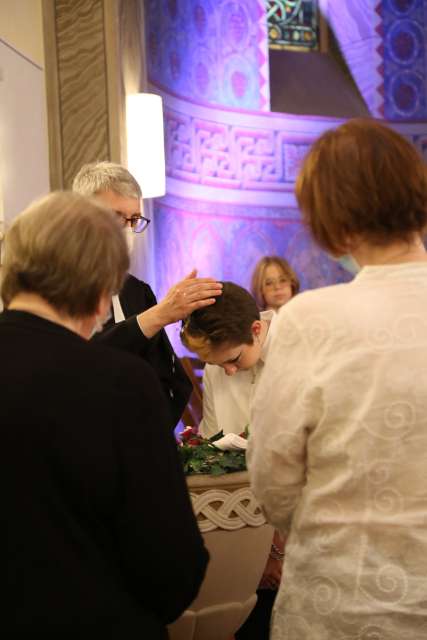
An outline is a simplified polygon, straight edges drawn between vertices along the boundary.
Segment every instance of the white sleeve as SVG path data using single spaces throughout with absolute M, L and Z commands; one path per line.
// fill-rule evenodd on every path
M 253 400 L 250 436 L 248 445 L 247 458 L 253 492 L 262 506 L 268 519 L 285 536 L 289 528 L 292 514 L 298 502 L 306 477 L 306 447 L 308 434 L 317 421 L 320 409 L 321 401 L 318 388 L 314 385 L 311 373 L 312 362 L 306 342 L 289 313 L 284 308 L 277 320 L 277 327 L 271 343 L 260 382 Z
M 203 376 L 203 417 L 199 426 L 199 432 L 204 438 L 209 438 L 216 434 L 220 431 L 220 427 L 218 425 L 214 400 L 214 393 L 215 383 L 213 379 L 214 375 L 214 370 L 212 366 L 207 364 L 204 369 Z

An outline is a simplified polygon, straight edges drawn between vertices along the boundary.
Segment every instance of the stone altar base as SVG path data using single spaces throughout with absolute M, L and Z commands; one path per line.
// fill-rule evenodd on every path
M 256 590 L 266 563 L 273 535 L 273 528 L 266 521 L 249 487 L 248 472 L 238 472 L 217 477 L 203 475 L 189 476 L 187 480 L 194 510 L 202 533 L 211 558 L 206 575 L 198 596 L 187 611 L 174 623 L 168 627 L 171 640 L 230 640 L 246 619 L 256 603 Z

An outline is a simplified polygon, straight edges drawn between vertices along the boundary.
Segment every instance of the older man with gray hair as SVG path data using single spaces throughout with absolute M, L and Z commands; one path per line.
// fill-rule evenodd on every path
M 195 269 L 187 277 L 172 287 L 159 303 L 149 285 L 129 274 L 119 295 L 113 298 L 113 309 L 114 321 L 110 322 L 98 338 L 106 343 L 139 355 L 149 362 L 159 377 L 170 404 L 173 427 L 179 421 L 192 390 L 192 386 L 185 373 L 168 339 L 164 327 L 188 316 L 192 311 L 214 303 L 216 296 L 221 293 L 222 285 L 211 278 L 197 278 Z M 135 234 L 144 231 L 150 221 L 141 214 L 142 193 L 139 184 L 128 170 L 121 165 L 109 162 L 99 162 L 85 165 L 80 169 L 73 182 L 73 190 L 83 195 L 93 196 L 115 212 L 123 226 L 130 248 Z

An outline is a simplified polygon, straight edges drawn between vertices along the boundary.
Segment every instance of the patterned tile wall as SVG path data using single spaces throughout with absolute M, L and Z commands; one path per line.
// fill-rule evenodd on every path
M 148 69 L 150 80 L 179 95 L 205 102 L 234 106 L 239 108 L 263 110 L 269 110 L 268 54 L 267 49 L 267 26 L 264 0 L 147 0 L 145 4 L 147 29 L 146 38 L 148 45 Z

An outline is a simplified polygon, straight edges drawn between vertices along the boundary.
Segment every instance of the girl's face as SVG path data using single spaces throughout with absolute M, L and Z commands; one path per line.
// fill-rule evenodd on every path
M 265 268 L 263 281 L 261 289 L 262 294 L 265 301 L 265 306 L 266 310 L 277 310 L 292 298 L 292 288 L 291 283 L 277 264 L 271 264 Z

